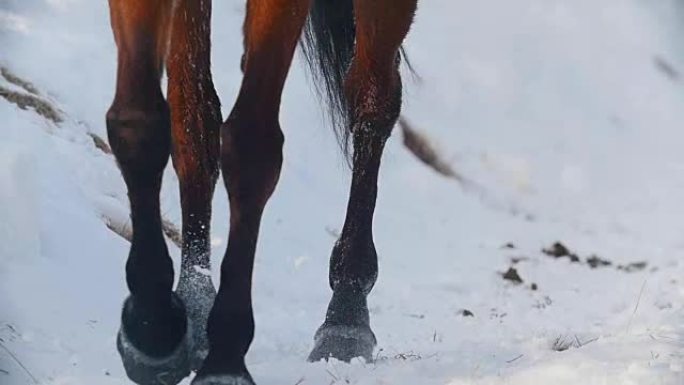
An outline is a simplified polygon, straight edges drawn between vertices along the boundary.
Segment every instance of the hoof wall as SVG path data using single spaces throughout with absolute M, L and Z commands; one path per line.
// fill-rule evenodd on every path
M 122 328 L 119 332 L 117 339 L 117 347 L 122 359 L 123 365 L 128 376 L 131 380 L 140 385 L 174 385 L 178 383 L 190 374 L 190 369 L 188 363 L 188 346 L 184 338 L 176 350 L 166 357 L 159 358 L 149 356 L 135 347 L 126 336 Z
M 199 378 L 194 380 L 191 385 L 256 385 L 252 379 L 249 375 L 211 375 L 205 377 Z
M 209 347 L 208 339 L 206 329 L 210 312 L 213 306 L 216 295 L 216 291 L 211 281 L 211 277 L 201 273 L 192 271 L 182 273 L 176 292 L 184 304 L 187 312 L 189 326 L 192 336 L 190 354 L 189 358 L 191 370 L 196 371 L 200 368 L 208 353 Z
M 368 362 L 371 362 L 373 358 L 372 354 L 376 344 L 376 339 L 373 333 L 369 327 L 355 326 L 345 326 L 341 325 L 333 326 L 327 326 L 323 325 L 316 333 L 314 347 L 307 361 L 314 362 L 334 358 L 345 362 L 349 362 L 354 358 L 360 357 L 364 359 Z

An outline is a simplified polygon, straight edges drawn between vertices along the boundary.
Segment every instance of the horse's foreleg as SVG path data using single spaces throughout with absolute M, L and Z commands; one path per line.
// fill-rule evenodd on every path
M 110 0 L 111 22 L 118 50 L 118 63 L 116 93 L 113 103 L 107 114 L 107 127 L 109 141 L 126 183 L 130 203 L 133 232 L 132 243 L 126 266 L 126 276 L 131 295 L 124 306 L 118 344 L 129 377 L 139 383 L 156 384 L 158 371 L 140 365 L 141 362 L 161 362 L 179 349 L 186 331 L 186 317 L 182 302 L 172 293 L 173 269 L 162 232 L 160 215 L 159 196 L 163 170 L 168 161 L 170 150 L 169 110 L 160 86 L 171 5 L 169 0 Z M 179 379 L 188 372 L 174 363 L 176 372 L 163 379 L 169 383 Z
M 215 91 L 210 68 L 210 38 L 211 0 L 184 0 L 177 3 L 172 20 L 170 48 L 167 63 L 169 81 L 168 88 L 168 98 L 171 111 L 172 152 L 173 164 L 179 180 L 182 214 L 182 262 L 177 292 L 185 304 L 194 340 L 192 369 L 199 367 L 208 350 L 206 331 L 207 320 L 216 292 L 211 281 L 211 277 L 206 273 L 210 266 L 210 227 L 213 193 L 219 173 L 219 129 L 221 122 L 220 101 Z
M 401 81 L 397 65 L 398 50 L 408 31 L 414 15 L 417 0 L 355 0 L 356 40 L 354 57 L 345 82 L 345 91 L 349 108 L 350 127 L 353 144 L 353 173 L 345 223 L 340 237 L 333 250 L 330 265 L 330 284 L 333 292 L 324 323 L 316 334 L 314 349 L 308 359 L 314 361 L 331 357 L 346 361 L 358 356 L 370 361 L 376 341 L 370 325 L 366 298 L 374 285 L 378 274 L 377 256 L 372 236 L 373 216 L 376 202 L 378 175 L 383 148 L 400 113 L 401 101 Z
M 254 331 L 251 290 L 253 265 L 258 233 L 264 207 L 276 187 L 281 168 L 283 138 L 278 119 L 282 91 L 296 45 L 309 9 L 309 0 L 248 0 L 244 29 L 245 37 L 244 76 L 240 91 L 231 114 L 221 128 L 221 157 L 223 176 L 230 200 L 231 216 L 227 250 L 221 268 L 221 284 L 209 319 L 208 332 L 210 346 L 209 355 L 193 384 L 245 384 L 253 383 L 244 363 L 244 357 L 253 339 Z

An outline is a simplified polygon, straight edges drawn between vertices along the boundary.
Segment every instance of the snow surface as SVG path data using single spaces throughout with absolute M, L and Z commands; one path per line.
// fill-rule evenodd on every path
M 390 140 L 384 160 L 374 233 L 381 264 L 380 279 L 369 300 L 379 346 L 376 363 L 305 363 L 330 295 L 327 283 L 327 258 L 343 221 L 349 177 L 298 57 L 287 85 L 281 116 L 287 139 L 281 183 L 267 210 L 258 250 L 254 289 L 257 335 L 247 360 L 257 384 L 535 385 L 684 384 L 684 106 L 684 46 L 684 3 L 676 0 L 423 0 L 406 46 L 419 76 L 406 75 L 405 116 L 434 143 L 451 165 L 481 188 L 468 190 L 426 168 L 402 146 L 399 132 Z M 126 293 L 123 270 L 128 244 L 107 228 L 102 217 L 127 218 L 127 204 L 123 182 L 111 156 L 98 152 L 87 132 L 105 137 L 104 115 L 114 94 L 115 56 L 105 0 L 1 0 L 0 5 L 0 64 L 31 82 L 63 111 L 66 121 L 56 125 L 0 99 L 0 384 L 128 384 L 114 346 L 120 308 Z M 238 89 L 243 0 L 222 0 L 214 3 L 214 77 L 227 114 Z M 646 269 L 629 273 L 612 267 L 597 269 L 544 255 L 540 249 L 560 240 L 583 258 L 595 254 L 618 265 L 647 261 Z M 225 194 L 221 187 L 215 199 L 213 262 L 217 265 L 224 250 L 229 216 Z M 177 181 L 168 169 L 161 199 L 165 216 L 179 224 Z M 514 285 L 500 276 L 514 263 L 525 284 Z M 662 63 L 676 70 L 669 76 Z M 17 90 L 3 79 L 0 86 Z M 170 246 L 177 263 L 179 250 Z M 463 317 L 464 308 L 475 316 Z

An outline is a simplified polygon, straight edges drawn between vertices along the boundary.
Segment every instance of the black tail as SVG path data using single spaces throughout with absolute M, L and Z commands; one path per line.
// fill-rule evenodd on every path
M 353 0 L 314 0 L 302 40 L 303 51 L 310 67 L 316 85 L 321 96 L 326 98 L 335 133 L 344 153 L 348 154 L 349 143 L 348 118 L 348 112 L 344 90 L 344 77 L 353 57 L 355 40 L 355 26 Z
M 345 155 L 349 156 L 349 115 L 344 88 L 345 76 L 354 54 L 355 37 L 355 25 L 353 0 L 314 0 L 302 38 L 303 51 L 312 73 L 319 95 L 327 100 L 327 105 L 335 133 L 341 148 Z M 402 60 L 411 74 L 416 75 L 402 45 L 398 60 Z

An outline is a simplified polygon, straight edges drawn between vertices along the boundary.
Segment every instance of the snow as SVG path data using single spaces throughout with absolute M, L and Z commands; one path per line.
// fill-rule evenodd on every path
M 330 296 L 327 280 L 328 256 L 343 221 L 350 174 L 310 88 L 300 56 L 296 59 L 285 93 L 281 119 L 286 136 L 285 163 L 280 184 L 267 209 L 257 255 L 254 289 L 257 335 L 247 360 L 257 384 L 438 384 L 442 385 L 617 384 L 680 385 L 684 383 L 684 162 L 683 152 L 684 80 L 666 73 L 658 62 L 684 72 L 683 25 L 684 5 L 678 0 L 543 0 L 505 1 L 423 0 L 406 46 L 419 77 L 405 76 L 405 117 L 430 140 L 455 170 L 477 184 L 478 189 L 466 188 L 429 170 L 402 146 L 399 129 L 388 144 L 382 171 L 374 234 L 380 258 L 380 278 L 369 300 L 373 327 L 379 342 L 375 363 L 305 363 Z M 125 188 L 112 158 L 96 149 L 88 132 L 105 137 L 104 116 L 114 92 L 115 55 L 106 2 L 82 0 L 7 0 L 0 3 L 0 64 L 31 83 L 63 112 L 66 121 L 55 125 L 0 98 L 0 337 L 0 382 L 9 385 L 31 384 L 72 385 L 128 383 L 114 347 L 120 310 L 126 292 L 123 270 L 128 244 L 106 227 L 103 215 L 125 223 L 127 215 Z M 213 27 L 213 70 L 225 117 L 239 88 L 243 0 L 215 1 Z M 545 255 L 540 250 L 560 240 L 583 260 L 594 254 L 618 265 L 646 261 L 646 269 L 628 273 L 613 266 L 598 269 Z M 215 198 L 212 241 L 214 267 L 224 253 L 229 208 L 221 185 Z M 165 217 L 180 224 L 177 183 L 171 169 L 167 171 L 161 200 Z M 519 285 L 504 281 L 500 275 L 513 265 L 525 282 Z M 0 78 L 1 87 L 22 91 Z M 179 251 L 168 242 L 177 264 Z

